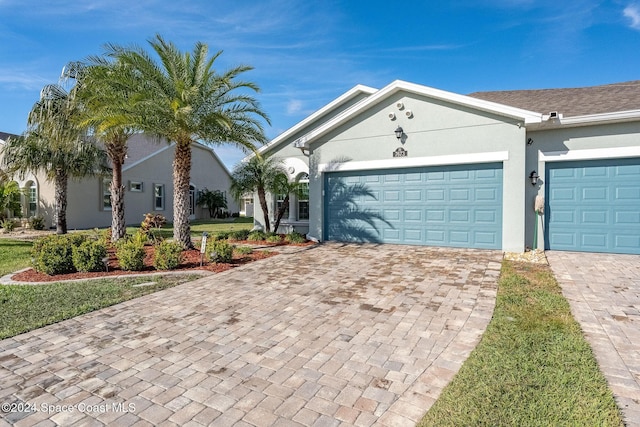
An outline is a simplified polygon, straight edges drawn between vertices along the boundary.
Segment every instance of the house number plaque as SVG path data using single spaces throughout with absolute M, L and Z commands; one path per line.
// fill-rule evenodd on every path
M 393 157 L 407 157 L 408 155 L 408 151 L 401 147 L 398 147 L 393 153 Z

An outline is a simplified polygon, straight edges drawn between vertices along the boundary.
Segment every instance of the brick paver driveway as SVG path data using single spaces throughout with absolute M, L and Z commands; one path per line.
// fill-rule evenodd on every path
M 0 341 L 0 403 L 26 404 L 38 412 L 1 414 L 0 424 L 34 425 L 44 420 L 63 425 L 253 425 L 257 426 L 288 425 L 413 425 L 432 404 L 477 343 L 493 312 L 501 252 L 384 245 L 326 244 L 260 261 L 9 339 Z
M 591 346 L 619 406 L 622 409 L 627 426 L 640 426 L 640 256 L 628 255 L 547 251 L 547 258 L 567 300 L 569 301 L 573 315 L 580 324 Z

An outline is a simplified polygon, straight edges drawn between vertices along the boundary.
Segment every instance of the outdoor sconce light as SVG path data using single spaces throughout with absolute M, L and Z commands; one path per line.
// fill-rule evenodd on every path
M 535 186 L 537 184 L 539 177 L 539 176 L 535 170 L 534 170 L 530 173 L 529 177 L 531 184 Z
M 403 131 L 402 127 L 398 126 L 398 128 L 394 131 L 396 136 L 398 140 L 402 140 L 401 139 L 403 135 Z

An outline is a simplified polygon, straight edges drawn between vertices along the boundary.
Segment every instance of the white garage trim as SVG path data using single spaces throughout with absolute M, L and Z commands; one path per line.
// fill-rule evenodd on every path
M 501 151 L 497 152 L 475 153 L 424 157 L 410 158 L 401 158 L 380 160 L 347 162 L 341 163 L 326 163 L 320 164 L 318 168 L 319 172 L 350 171 L 362 170 L 391 169 L 411 167 L 426 166 L 455 165 L 499 162 L 503 162 L 509 159 L 509 151 Z
M 547 152 L 539 151 L 539 160 L 542 162 L 556 162 L 563 161 L 586 160 L 594 160 L 598 159 L 636 157 L 640 157 L 640 147 L 636 146 L 637 147 L 619 147 L 613 148 L 591 149 L 564 151 L 559 151 Z

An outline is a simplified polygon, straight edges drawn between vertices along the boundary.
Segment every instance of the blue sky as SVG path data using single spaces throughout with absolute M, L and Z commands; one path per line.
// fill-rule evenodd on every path
M 158 33 L 184 50 L 191 50 L 196 40 L 208 44 L 212 52 L 224 50 L 216 65 L 223 70 L 243 63 L 256 68 L 243 76 L 257 83 L 262 90 L 258 97 L 273 124 L 265 129 L 269 138 L 274 137 L 357 84 L 380 88 L 394 80 L 400 79 L 462 94 L 480 91 L 589 86 L 640 79 L 640 0 L 603 1 L 587 0 L 544 1 L 524 0 L 456 0 L 440 2 L 406 0 L 401 2 L 342 0 L 240 0 L 231 2 L 219 0 L 47 0 L 0 0 L 0 132 L 20 133 L 25 130 L 27 114 L 44 85 L 56 82 L 64 64 L 101 53 L 104 43 L 149 47 L 146 41 Z M 215 149 L 230 170 L 244 155 L 240 151 L 222 145 Z

